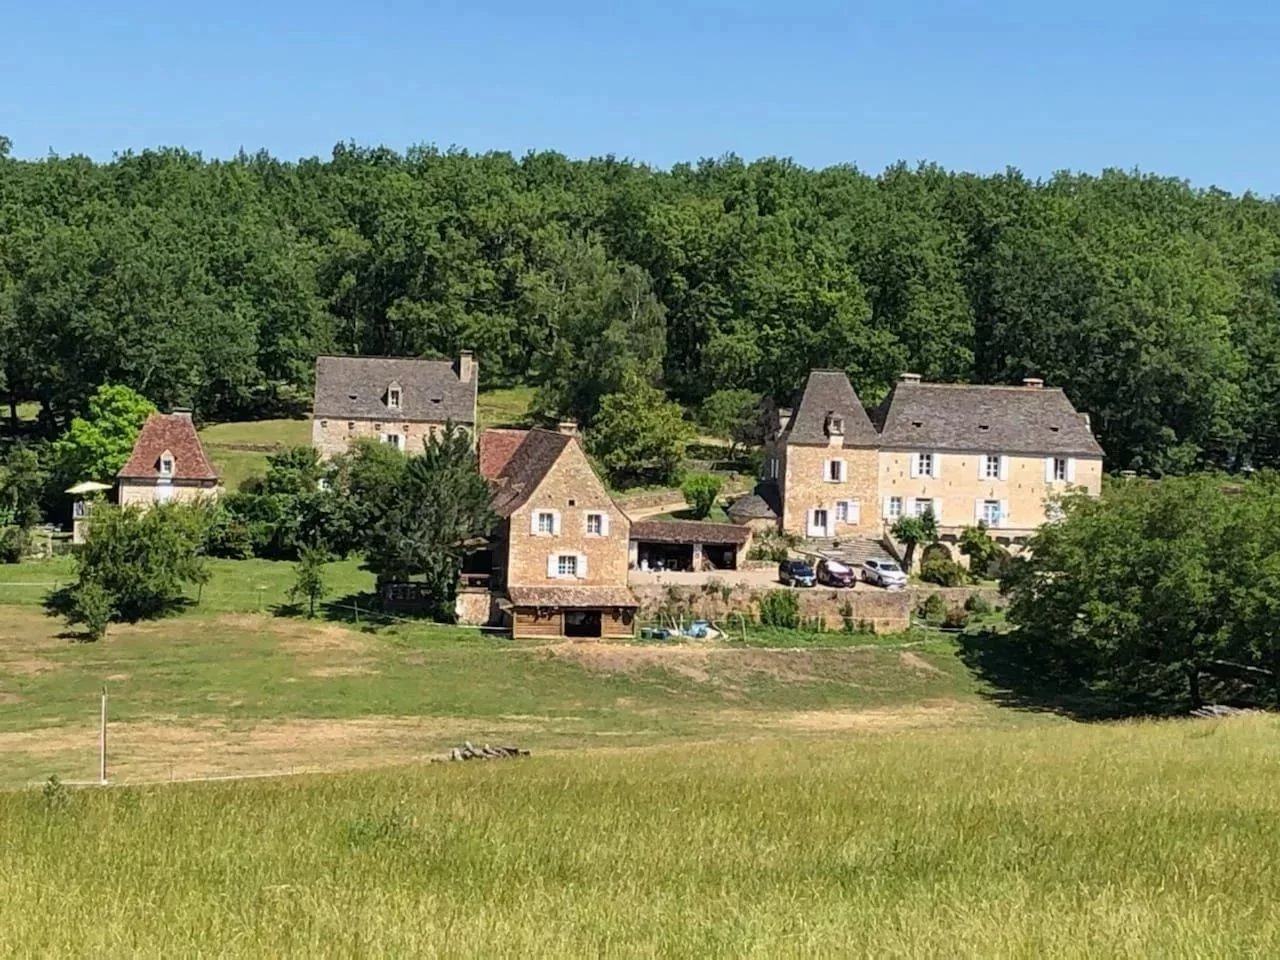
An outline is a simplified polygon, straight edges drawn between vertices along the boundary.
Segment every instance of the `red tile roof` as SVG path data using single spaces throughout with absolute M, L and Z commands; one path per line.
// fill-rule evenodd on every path
M 516 429 L 486 429 L 481 433 L 479 441 L 479 454 L 480 470 L 483 477 L 489 480 L 493 480 L 501 476 L 510 459 L 527 435 L 528 431 Z
M 130 458 L 118 474 L 120 478 L 153 480 L 160 479 L 160 457 L 166 450 L 174 459 L 173 480 L 217 481 L 218 476 L 207 458 L 189 414 L 156 414 L 149 415 L 135 443 Z
M 514 586 L 508 587 L 508 595 L 512 605 L 518 607 L 563 608 L 580 608 L 613 607 L 633 608 L 638 606 L 637 599 L 627 586 Z

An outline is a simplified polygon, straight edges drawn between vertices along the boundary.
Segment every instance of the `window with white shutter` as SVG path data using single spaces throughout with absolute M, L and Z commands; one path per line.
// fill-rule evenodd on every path
M 980 478 L 985 479 L 1001 479 L 1001 456 L 996 454 L 987 454 L 980 459 Z
M 844 482 L 846 473 L 846 465 L 844 460 L 835 459 L 826 461 L 825 465 L 824 476 L 827 482 Z

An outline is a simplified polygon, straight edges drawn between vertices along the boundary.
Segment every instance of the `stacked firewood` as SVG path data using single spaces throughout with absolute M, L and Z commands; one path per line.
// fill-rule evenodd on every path
M 470 742 L 466 742 L 460 747 L 455 747 L 450 750 L 446 757 L 440 759 L 450 761 L 511 758 L 529 755 L 529 751 L 514 746 L 506 745 L 492 746 L 485 744 L 479 747 L 473 746 Z

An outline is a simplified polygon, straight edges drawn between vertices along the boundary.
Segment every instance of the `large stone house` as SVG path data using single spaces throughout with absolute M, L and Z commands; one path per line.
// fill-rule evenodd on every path
M 904 374 L 872 418 L 868 416 L 843 371 L 811 372 L 799 404 L 789 413 L 765 448 L 764 481 L 775 486 L 779 528 L 807 539 L 877 538 L 902 515 L 933 513 L 945 537 L 981 521 L 997 535 L 1011 539 L 1030 534 L 1047 520 L 1050 498 L 1071 486 L 1095 495 L 1100 493 L 1103 455 L 1085 414 L 1077 412 L 1061 389 L 1048 388 L 1038 379 L 1027 379 L 1021 387 L 923 383 L 918 375 Z
M 362 437 L 374 438 L 409 452 L 421 452 L 427 437 L 450 423 L 475 430 L 478 365 L 469 351 L 464 351 L 456 362 L 395 357 L 323 356 L 317 358 L 312 423 L 312 444 L 325 459 L 346 452 L 353 440 Z
M 591 466 L 575 434 L 567 430 L 486 430 L 479 439 L 480 466 L 493 489 L 493 509 L 501 521 L 492 539 L 491 591 L 505 599 L 513 636 L 631 637 L 637 603 L 628 586 L 629 519 L 613 500 Z
M 135 442 L 129 459 L 117 474 L 118 501 L 121 506 L 147 506 L 165 502 L 188 502 L 220 495 L 219 477 L 207 457 L 189 412 L 179 411 L 169 414 L 154 413 L 147 418 Z

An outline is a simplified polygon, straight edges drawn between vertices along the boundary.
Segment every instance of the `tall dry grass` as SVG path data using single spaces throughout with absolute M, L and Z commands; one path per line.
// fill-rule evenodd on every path
M 1203 957 L 1280 956 L 1280 721 L 1250 717 L 1242 720 L 881 734 L 700 749 L 667 747 L 270 782 L 0 795 L 0 953 L 7 955 L 188 956 L 548 956 Z

